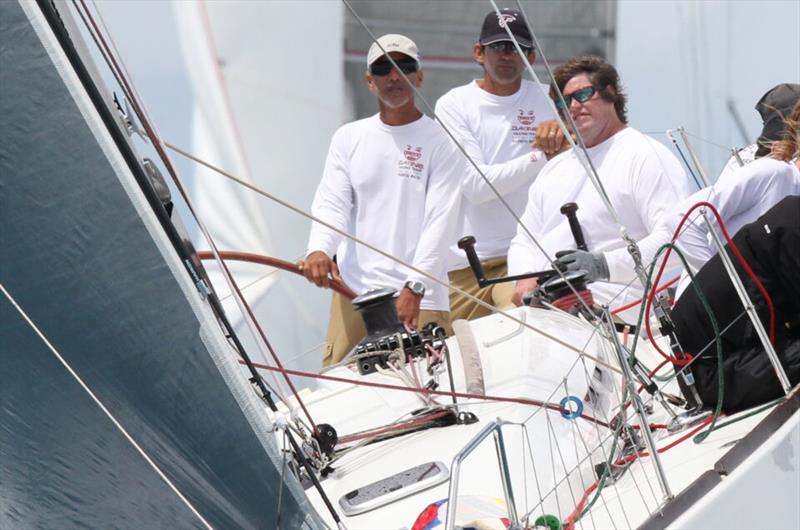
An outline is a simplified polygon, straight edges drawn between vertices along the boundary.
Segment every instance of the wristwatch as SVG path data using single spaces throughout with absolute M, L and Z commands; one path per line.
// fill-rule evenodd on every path
M 409 280 L 405 282 L 404 287 L 409 289 L 413 294 L 420 297 L 424 297 L 425 292 L 426 290 L 425 286 L 422 282 L 414 280 Z

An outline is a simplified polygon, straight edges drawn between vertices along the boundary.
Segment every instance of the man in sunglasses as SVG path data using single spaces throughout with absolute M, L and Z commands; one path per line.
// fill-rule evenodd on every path
M 461 183 L 463 196 L 459 218 L 458 237 L 472 235 L 477 239 L 476 250 L 488 277 L 504 276 L 507 269 L 506 258 L 510 242 L 515 233 L 516 221 L 503 202 L 507 203 L 518 217 L 524 210 L 528 188 L 546 162 L 546 155 L 555 154 L 566 142 L 554 119 L 545 88 L 523 78 L 526 66 L 517 48 L 517 44 L 531 64 L 536 60 L 532 40 L 525 18 L 518 10 L 508 8 L 486 14 L 478 41 L 473 47 L 473 57 L 484 69 L 483 77 L 451 90 L 438 100 L 435 111 L 437 116 L 455 136 L 477 168 L 468 162 Z M 449 278 L 451 284 L 496 307 L 510 306 L 513 286 L 506 283 L 479 288 L 462 252 L 452 245 Z M 454 291 L 450 297 L 452 319 L 472 319 L 487 315 L 491 311 Z M 502 200 L 496 195 L 494 189 L 502 196 Z
M 680 163 L 665 146 L 627 125 L 626 98 L 616 69 L 599 57 L 584 56 L 571 59 L 554 71 L 554 81 L 564 96 L 563 102 L 551 86 L 551 96 L 565 118 L 571 118 L 587 149 L 587 155 L 596 171 L 620 223 L 638 244 L 644 265 L 649 265 L 660 246 L 670 239 L 671 234 L 661 221 L 681 199 L 688 195 L 689 187 L 686 175 Z M 522 222 L 546 253 L 542 253 L 524 228 L 519 228 L 509 250 L 509 273 L 513 275 L 553 268 L 550 261 L 555 255 L 557 264 L 566 270 L 587 270 L 595 300 L 618 306 L 641 296 L 643 288 L 636 279 L 633 262 L 620 235 L 620 226 L 593 185 L 576 152 L 568 151 L 549 161 L 531 187 Z M 567 220 L 559 209 L 567 202 L 578 203 L 577 213 L 588 250 L 578 250 Z M 516 282 L 514 300 L 519 306 L 524 295 L 538 286 L 535 278 Z
M 358 294 L 388 286 L 400 291 L 396 303 L 399 319 L 409 327 L 421 327 L 433 320 L 449 331 L 447 279 L 447 246 L 454 238 L 454 209 L 458 207 L 458 179 L 463 171 L 463 162 L 441 127 L 417 109 L 412 87 L 420 87 L 424 78 L 416 43 L 401 35 L 383 35 L 370 47 L 367 58 L 366 84 L 377 98 L 379 113 L 367 118 L 346 124 L 337 130 L 332 139 L 321 180 L 312 205 L 312 214 L 327 223 L 440 280 L 444 285 L 436 284 L 427 278 L 319 223 L 312 223 L 306 258 L 298 264 L 308 280 L 322 287 L 329 287 L 332 279 L 342 280 Z M 348 299 L 334 292 L 323 363 L 328 366 L 342 359 L 366 334 L 363 322 Z

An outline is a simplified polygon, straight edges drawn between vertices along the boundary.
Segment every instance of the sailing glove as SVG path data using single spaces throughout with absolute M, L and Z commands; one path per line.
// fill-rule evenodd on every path
M 605 257 L 602 253 L 592 253 L 582 250 L 568 250 L 556 252 L 556 264 L 558 268 L 564 271 L 569 271 L 582 270 L 587 272 L 587 281 L 601 281 L 609 279 L 609 271 L 607 261 Z

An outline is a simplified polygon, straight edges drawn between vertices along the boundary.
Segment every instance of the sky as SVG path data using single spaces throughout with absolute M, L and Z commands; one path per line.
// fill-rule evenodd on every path
M 681 126 L 701 139 L 690 137 L 710 175 L 716 175 L 729 154 L 728 147 L 746 145 L 728 109 L 728 101 L 732 102 L 743 120 L 749 144 L 757 138 L 761 128 L 761 119 L 753 106 L 767 90 L 780 83 L 800 83 L 800 4 L 797 0 L 651 1 L 621 0 L 618 11 L 617 64 L 629 95 L 629 113 L 632 124 L 664 141 L 663 131 Z

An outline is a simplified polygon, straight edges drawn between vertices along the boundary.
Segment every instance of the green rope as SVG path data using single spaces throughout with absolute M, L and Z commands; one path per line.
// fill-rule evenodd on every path
M 752 410 L 746 414 L 737 417 L 728 421 L 720 423 L 712 429 L 711 428 L 705 433 L 698 434 L 693 440 L 697 443 L 703 440 L 697 441 L 696 439 L 702 434 L 706 434 L 706 435 L 712 431 L 715 431 L 755 415 L 776 405 L 786 400 L 785 395 L 780 397 L 756 409 Z
M 678 256 L 689 275 L 696 293 L 709 317 L 714 331 L 719 369 L 719 382 L 718 401 L 713 418 L 708 430 L 695 436 L 695 443 L 701 442 L 716 428 L 715 423 L 721 412 L 721 406 L 724 393 L 724 384 L 722 376 L 722 344 L 718 325 L 714 314 L 704 294 L 694 282 L 694 277 L 685 258 L 679 248 L 672 243 L 666 243 L 658 249 L 648 270 L 644 292 L 646 297 L 651 287 L 656 264 L 660 255 L 670 247 Z M 620 420 L 616 427 L 608 461 L 607 461 L 598 483 L 598 486 L 592 499 L 576 518 L 575 523 L 584 517 L 600 497 L 606 481 L 610 474 L 611 465 L 614 461 L 617 444 L 624 422 Z M 634 336 L 629 357 L 629 364 L 633 367 L 636 361 L 635 352 L 638 339 L 641 332 L 646 303 L 643 299 L 639 312 Z M 628 398 L 626 385 L 621 403 L 625 404 Z
M 724 395 L 724 384 L 723 355 L 720 328 L 714 313 L 706 297 L 696 282 L 694 277 L 682 252 L 673 244 L 673 243 L 669 243 L 662 246 L 660 250 L 666 247 L 671 247 L 681 260 L 685 270 L 689 273 L 692 286 L 695 292 L 710 320 L 714 334 L 714 339 L 716 344 L 718 377 L 718 390 L 717 403 L 710 423 L 708 429 L 697 435 L 693 439 L 694 443 L 698 444 L 705 440 L 710 433 L 714 430 L 716 423 L 721 414 Z

